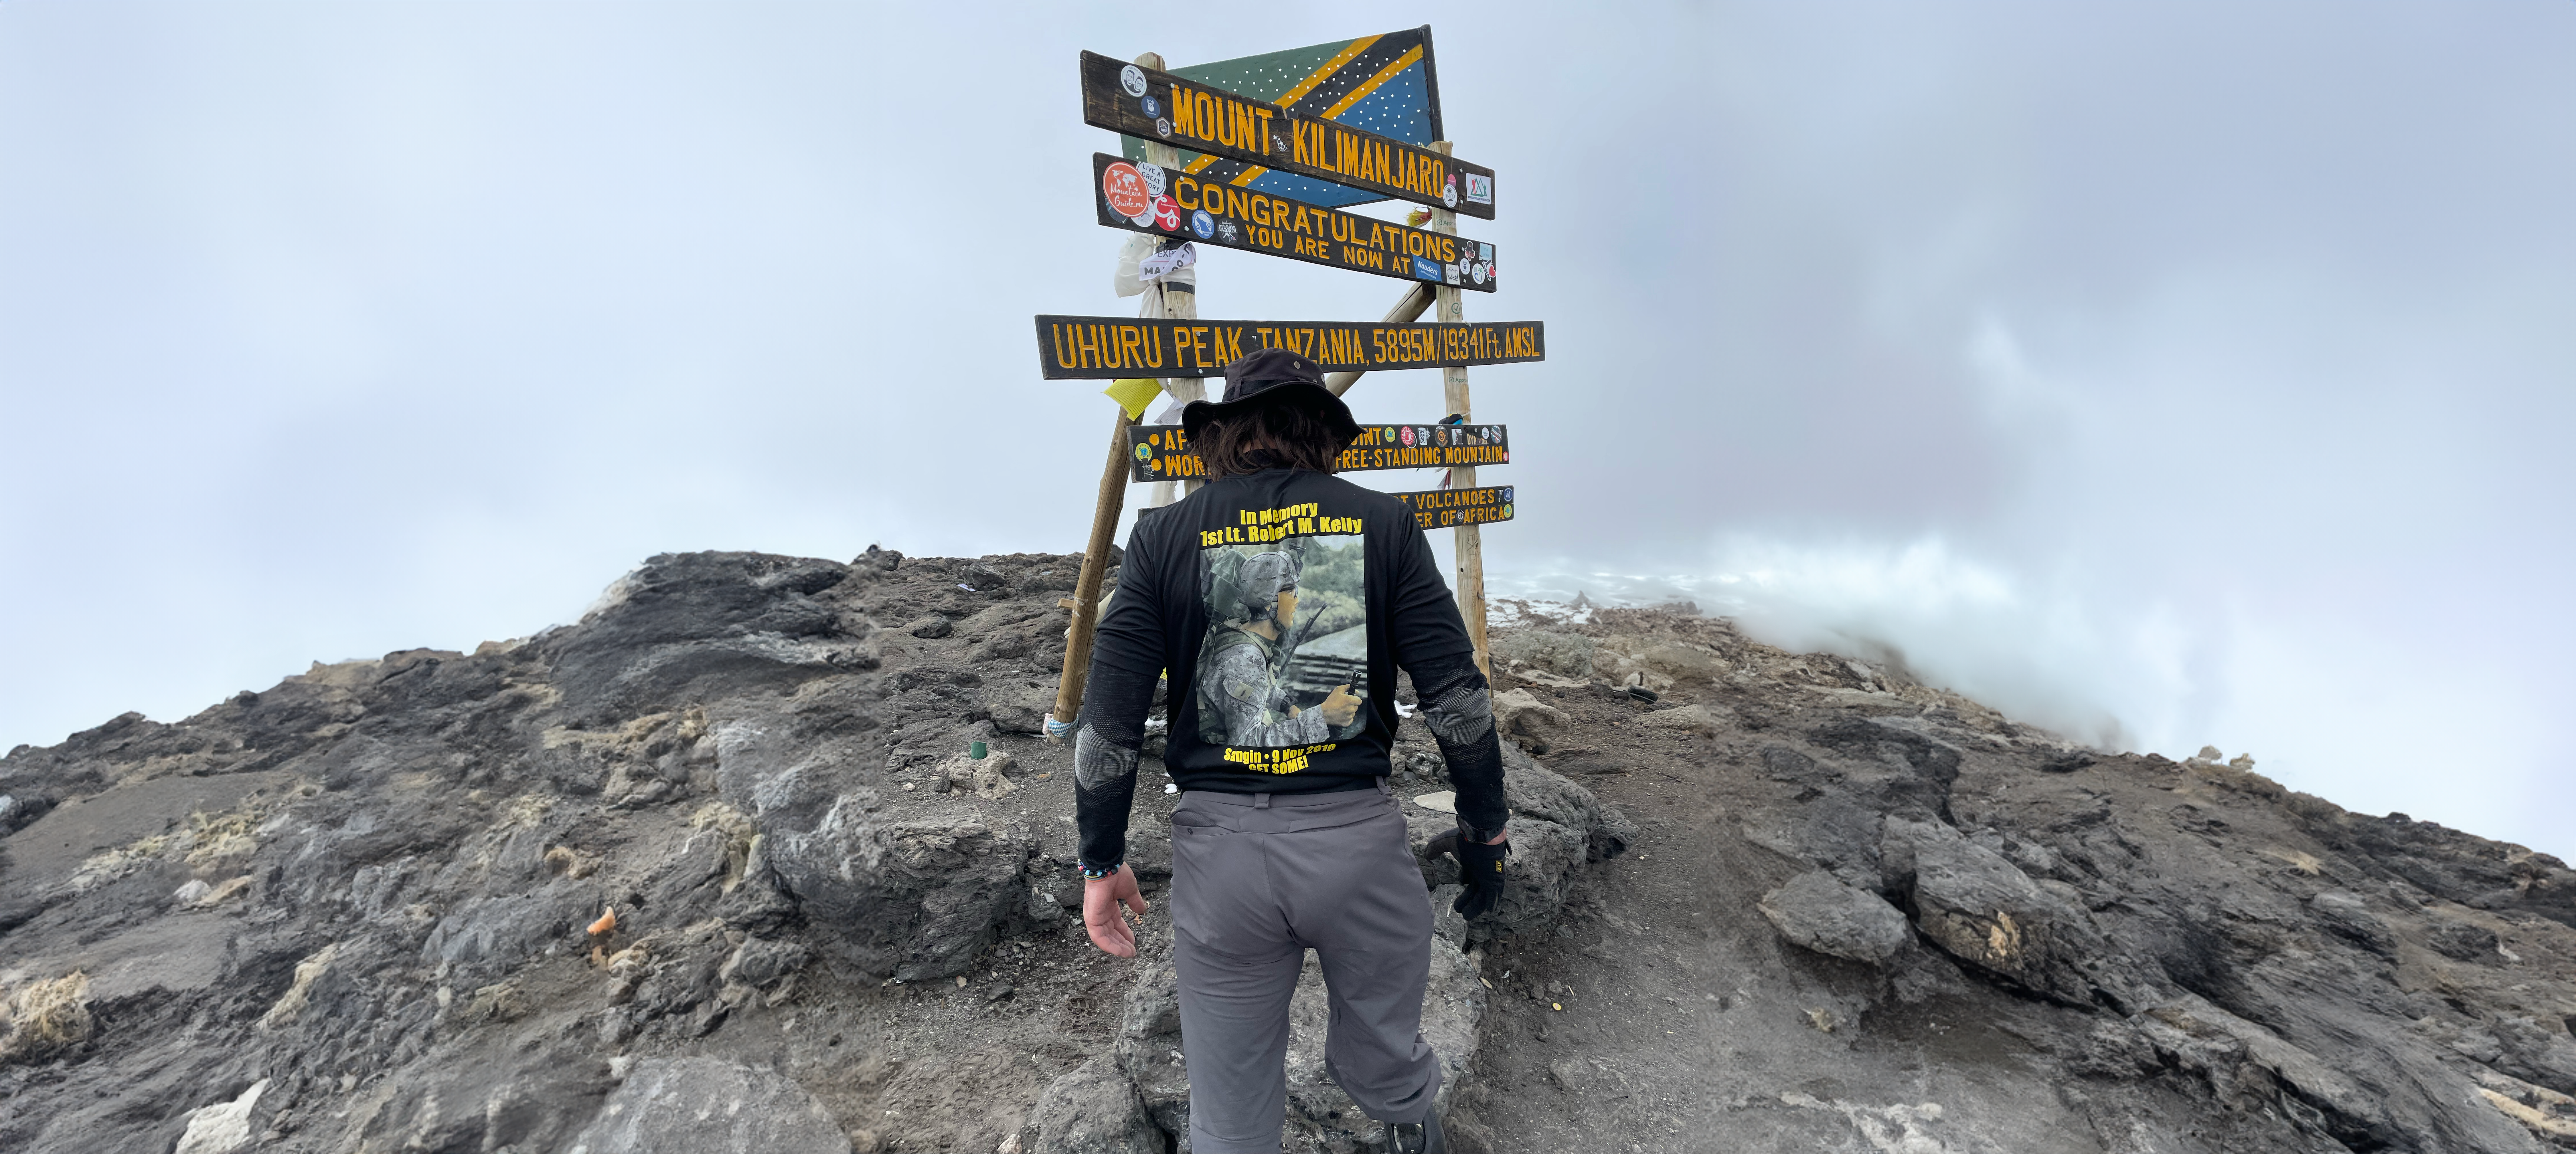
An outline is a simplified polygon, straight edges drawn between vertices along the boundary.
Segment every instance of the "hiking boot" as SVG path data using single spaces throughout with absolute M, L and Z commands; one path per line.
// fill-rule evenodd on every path
M 1385 1146 L 1390 1154 L 1445 1154 L 1446 1145 L 1437 1115 L 1428 1115 L 1423 1121 L 1414 1123 L 1391 1123 L 1387 1125 Z

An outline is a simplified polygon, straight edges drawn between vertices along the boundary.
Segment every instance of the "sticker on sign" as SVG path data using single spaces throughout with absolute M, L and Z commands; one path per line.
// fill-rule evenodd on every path
M 1156 194 L 1137 166 L 1121 161 L 1108 166 L 1103 170 L 1102 187 L 1104 202 L 1111 212 L 1124 219 L 1149 218 Z

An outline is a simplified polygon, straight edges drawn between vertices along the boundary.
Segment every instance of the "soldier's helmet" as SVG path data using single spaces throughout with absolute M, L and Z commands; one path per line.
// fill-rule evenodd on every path
M 1278 596 L 1284 591 L 1295 591 L 1300 567 L 1296 557 L 1289 553 L 1273 551 L 1256 554 L 1246 559 L 1235 579 L 1235 616 L 1241 620 L 1256 622 L 1270 618 L 1275 612 Z

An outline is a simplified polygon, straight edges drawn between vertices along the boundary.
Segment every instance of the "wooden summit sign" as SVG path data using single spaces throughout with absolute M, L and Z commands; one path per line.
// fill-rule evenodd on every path
M 1485 219 L 1494 216 L 1494 170 L 1360 129 L 1298 114 L 1275 104 L 1216 89 L 1164 72 L 1084 51 L 1079 62 L 1086 124 L 1271 169 L 1294 173 Z M 1247 168 L 1244 182 L 1259 174 Z
M 1493 245 L 1305 203 L 1195 177 L 1182 170 L 1095 153 L 1094 170 L 1098 224 L 1302 260 L 1331 267 L 1478 291 L 1493 291 L 1499 286 Z
M 1308 117 L 1347 125 L 1422 147 L 1445 139 L 1431 27 L 1424 27 L 1349 38 L 1230 59 L 1166 68 L 1171 74 L 1205 89 L 1272 103 Z M 1205 181 L 1242 187 L 1314 205 L 1342 207 L 1388 199 L 1374 192 L 1186 149 L 1176 149 L 1180 169 Z M 1122 133 L 1120 150 L 1128 161 L 1149 161 L 1145 140 Z M 1158 139 L 1155 148 L 1171 147 Z
M 1218 376 L 1230 362 L 1265 347 L 1285 347 L 1309 357 L 1323 372 L 1368 371 L 1541 361 L 1546 353 L 1542 322 L 1427 324 L 1238 321 L 1041 315 L 1034 318 L 1043 379 L 1099 379 Z
M 1413 510 L 1418 526 L 1427 529 L 1478 525 L 1511 520 L 1514 514 L 1514 486 L 1447 489 L 1388 494 L 1403 501 Z
M 1500 425 L 1366 425 L 1336 462 L 1339 472 L 1502 464 L 1510 462 L 1507 428 Z M 1184 427 L 1178 425 L 1136 425 L 1127 429 L 1131 481 L 1140 482 L 1205 478 L 1205 463 L 1188 444 Z

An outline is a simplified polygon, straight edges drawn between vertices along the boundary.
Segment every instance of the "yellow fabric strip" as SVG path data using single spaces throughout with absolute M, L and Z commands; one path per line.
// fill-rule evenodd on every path
M 1146 378 L 1117 379 L 1102 391 L 1121 405 L 1131 420 L 1140 420 L 1152 400 L 1164 391 L 1160 380 Z
M 1334 119 L 1347 109 L 1375 91 L 1382 84 L 1408 67 L 1420 61 L 1423 55 L 1422 47 L 1417 45 L 1341 98 L 1320 115 L 1326 120 Z

